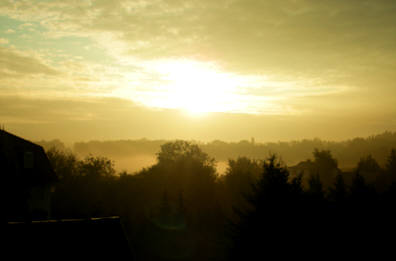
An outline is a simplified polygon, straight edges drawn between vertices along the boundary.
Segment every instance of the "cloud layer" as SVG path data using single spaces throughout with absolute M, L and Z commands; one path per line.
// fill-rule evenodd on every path
M 295 0 L 279 1 L 241 0 L 198 0 L 84 1 L 8 1 L 0 2 L 0 78 L 0 96 L 9 97 L 17 95 L 32 102 L 39 97 L 51 100 L 67 99 L 74 100 L 79 99 L 94 100 L 98 97 L 124 98 L 140 105 L 150 105 L 149 100 L 164 99 L 173 93 L 159 91 L 169 83 L 169 75 L 161 73 L 153 64 L 188 60 L 209 67 L 215 65 L 220 74 L 230 75 L 230 79 L 243 79 L 237 87 L 228 87 L 227 95 L 234 96 L 241 106 L 230 112 L 293 116 L 320 117 L 327 115 L 335 118 L 340 114 L 352 116 L 363 122 L 368 114 L 380 118 L 383 125 L 392 128 L 393 107 L 396 102 L 396 5 L 395 1 L 382 0 L 374 1 Z M 76 114 L 84 112 L 75 110 Z

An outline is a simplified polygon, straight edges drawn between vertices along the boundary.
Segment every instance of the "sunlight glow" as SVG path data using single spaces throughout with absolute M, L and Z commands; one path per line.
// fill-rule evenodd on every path
M 276 114 L 280 112 L 285 112 L 285 107 L 279 102 L 286 98 L 286 94 L 281 90 L 289 87 L 289 83 L 269 81 L 266 76 L 248 75 L 241 75 L 223 71 L 216 64 L 184 59 L 168 60 L 157 60 L 143 63 L 143 66 L 148 73 L 151 84 L 145 78 L 139 82 L 133 75 L 129 76 L 125 76 L 127 80 L 122 87 L 113 92 L 113 95 L 121 97 L 129 97 L 134 101 L 138 103 L 151 108 L 168 109 L 175 109 L 180 110 L 193 117 L 200 117 L 212 112 L 247 113 L 250 114 Z
M 198 116 L 208 112 L 228 111 L 237 109 L 236 106 L 235 94 L 238 87 L 241 83 L 240 79 L 230 74 L 220 72 L 215 66 L 191 61 L 167 61 L 159 63 L 155 66 L 159 73 L 164 76 L 166 83 L 163 87 L 167 93 L 165 101 L 165 107 L 177 108 L 186 111 L 191 115 Z

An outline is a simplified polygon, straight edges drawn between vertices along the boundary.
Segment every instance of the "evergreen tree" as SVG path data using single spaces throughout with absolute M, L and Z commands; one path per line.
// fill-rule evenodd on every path
M 371 184 L 367 184 L 365 178 L 358 172 L 357 171 L 352 181 L 351 187 L 350 190 L 350 197 L 354 206 L 354 207 L 364 209 L 362 208 L 366 209 L 370 207 L 369 204 L 370 203 L 375 199 L 375 191 Z
M 308 193 L 311 197 L 312 198 L 316 200 L 321 200 L 324 198 L 324 194 L 323 185 L 320 179 L 319 173 L 315 175 L 311 175 L 308 180 L 308 189 L 307 191 Z
M 386 174 L 391 178 L 391 182 L 395 182 L 396 180 L 396 150 L 394 149 L 392 149 L 387 159 L 387 161 L 385 167 Z
M 357 166 L 357 170 L 359 174 L 363 176 L 368 183 L 373 183 L 378 179 L 381 174 L 381 168 L 375 159 L 370 155 L 367 156 L 360 159 Z
M 343 204 L 346 202 L 347 196 L 347 187 L 344 180 L 343 176 L 340 174 L 338 174 L 335 179 L 335 181 L 333 187 L 330 188 L 329 195 L 330 199 L 338 204 Z
M 232 260 L 257 260 L 262 259 L 266 256 L 271 256 L 275 253 L 280 259 L 284 253 L 284 248 L 288 248 L 292 253 L 295 248 L 296 238 L 300 234 L 298 228 L 302 228 L 299 210 L 302 197 L 301 178 L 297 178 L 289 181 L 289 171 L 273 156 L 264 162 L 263 168 L 264 170 L 261 177 L 253 188 L 253 192 L 249 198 L 250 208 L 237 211 L 240 218 L 239 222 L 232 225 L 232 239 L 233 243 L 230 251 Z

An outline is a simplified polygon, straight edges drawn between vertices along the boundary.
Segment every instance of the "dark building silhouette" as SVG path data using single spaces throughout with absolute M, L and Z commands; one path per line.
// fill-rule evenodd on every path
M 129 243 L 126 237 L 121 223 L 119 217 L 106 217 L 108 218 L 84 219 L 52 220 L 25 222 L 10 222 L 1 234 L 4 250 L 2 254 L 11 260 L 21 260 L 25 258 L 32 260 L 55 260 L 59 259 L 66 260 L 136 260 L 130 250 Z
M 2 206 L 3 210 L 2 219 L 9 221 L 40 219 L 48 218 L 50 214 L 50 196 L 56 182 L 57 177 L 51 166 L 43 148 L 40 146 L 3 130 L 0 130 L 0 176 L 3 196 L 2 197 Z
M 1 205 L 2 228 L 1 233 L 2 240 L 1 252 L 10 259 L 18 260 L 23 259 L 53 260 L 58 258 L 65 259 L 78 259 L 92 260 L 96 259 L 119 260 L 134 260 L 131 249 L 119 217 L 114 217 L 83 219 L 74 219 L 50 220 L 51 195 L 56 184 L 59 180 L 50 163 L 44 149 L 40 146 L 3 130 L 0 130 L 0 153 Z

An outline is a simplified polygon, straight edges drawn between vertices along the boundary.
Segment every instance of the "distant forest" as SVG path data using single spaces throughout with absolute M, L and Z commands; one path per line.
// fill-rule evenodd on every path
M 219 171 L 224 173 L 226 169 L 228 160 L 240 157 L 247 157 L 251 159 L 262 159 L 266 158 L 271 154 L 279 155 L 284 163 L 289 166 L 295 165 L 302 161 L 312 158 L 312 153 L 314 149 L 323 150 L 330 150 L 333 156 L 337 159 L 338 167 L 344 170 L 349 170 L 353 169 L 361 158 L 370 155 L 377 161 L 380 166 L 385 166 L 387 157 L 391 149 L 396 147 L 396 132 L 384 132 L 384 133 L 363 138 L 358 138 L 342 141 L 325 141 L 317 138 L 313 139 L 307 139 L 296 141 L 285 141 L 261 143 L 255 142 L 253 138 L 250 140 L 244 140 L 237 142 L 226 142 L 218 140 L 206 143 L 195 141 L 191 141 L 191 143 L 197 144 L 202 150 L 217 161 L 220 166 Z M 155 163 L 156 155 L 159 151 L 161 146 L 170 141 L 166 140 L 156 140 L 140 139 L 135 140 L 96 141 L 76 142 L 70 149 L 77 155 L 83 157 L 90 155 L 108 157 L 115 161 L 115 165 L 118 170 L 138 171 L 144 167 L 148 167 Z M 65 149 L 65 145 L 59 140 L 43 141 L 36 142 L 45 148 L 49 148 L 54 146 L 59 149 Z

